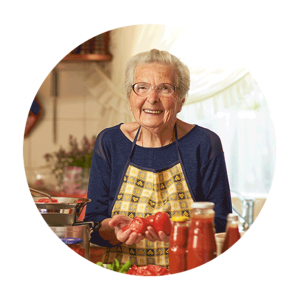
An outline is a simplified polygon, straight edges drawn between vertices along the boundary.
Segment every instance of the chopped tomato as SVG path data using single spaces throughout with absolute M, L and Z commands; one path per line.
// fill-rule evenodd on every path
M 145 233 L 146 229 L 147 229 L 148 223 L 146 220 L 146 219 L 139 217 L 135 217 L 128 226 L 128 228 L 124 227 L 121 229 L 124 231 L 129 228 L 134 232 L 139 233 Z
M 129 227 L 129 225 L 127 225 L 122 228 L 123 232 L 127 230 Z
M 43 203 L 51 203 L 49 198 L 41 198 L 38 200 L 34 202 Z M 52 203 L 58 203 L 58 200 L 53 198 L 52 199 Z
M 133 265 L 129 271 L 126 273 L 130 275 L 145 276 L 157 276 L 168 275 L 169 273 L 169 271 L 164 267 L 163 267 L 156 265 L 150 265 L 137 267 L 136 265 Z

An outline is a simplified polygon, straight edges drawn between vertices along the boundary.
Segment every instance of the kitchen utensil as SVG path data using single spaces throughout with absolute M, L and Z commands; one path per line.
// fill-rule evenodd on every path
M 53 200 L 51 196 L 51 195 L 48 194 L 44 192 L 31 188 L 29 188 L 31 192 L 34 192 L 45 196 L 49 198 L 50 202 L 53 202 Z

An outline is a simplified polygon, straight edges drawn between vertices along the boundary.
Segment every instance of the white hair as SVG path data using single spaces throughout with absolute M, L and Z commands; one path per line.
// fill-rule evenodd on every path
M 183 63 L 175 56 L 166 51 L 161 51 L 156 49 L 152 49 L 152 50 L 145 52 L 140 53 L 130 58 L 127 63 L 125 71 L 125 89 L 128 98 L 132 90 L 132 86 L 134 82 L 135 71 L 138 65 L 139 66 L 154 63 L 158 63 L 164 65 L 172 67 L 175 71 L 177 83 L 179 88 L 178 91 L 178 95 L 181 100 L 186 97 L 190 87 L 190 72 L 187 66 Z

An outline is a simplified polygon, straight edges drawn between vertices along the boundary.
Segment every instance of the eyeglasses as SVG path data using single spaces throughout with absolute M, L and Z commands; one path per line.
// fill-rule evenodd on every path
M 175 91 L 177 89 L 179 89 L 179 87 L 176 87 L 168 83 L 164 83 L 157 85 L 159 86 L 153 87 L 150 83 L 138 82 L 140 83 L 135 83 L 132 87 L 133 90 L 137 95 L 142 96 L 147 96 L 151 91 L 153 89 L 157 90 L 159 95 L 164 96 L 168 96 L 172 95 Z

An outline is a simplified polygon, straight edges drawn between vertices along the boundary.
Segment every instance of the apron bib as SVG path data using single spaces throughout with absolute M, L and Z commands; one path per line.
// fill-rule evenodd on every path
M 161 170 L 150 170 L 136 165 L 131 162 L 136 141 L 141 127 L 139 129 L 134 139 L 130 155 L 123 173 L 123 179 L 120 183 L 114 202 L 111 217 L 117 214 L 126 215 L 133 219 L 136 216 L 144 218 L 157 212 L 166 212 L 171 217 L 180 215 L 190 217 L 191 204 L 195 201 L 188 184 L 179 151 L 176 123 L 174 129 L 175 129 L 176 147 L 178 154 L 178 161 L 176 161 L 170 166 Z M 125 243 L 109 248 L 105 248 L 103 258 L 103 263 L 113 263 L 114 259 L 118 259 L 120 263 L 124 264 L 129 258 L 132 265 L 142 266 L 150 264 L 157 265 L 168 268 L 169 262 L 169 258 L 168 254 L 169 248 L 169 243 L 159 242 L 160 241 L 152 242 L 146 239 L 144 239 L 137 244 L 127 245 Z

